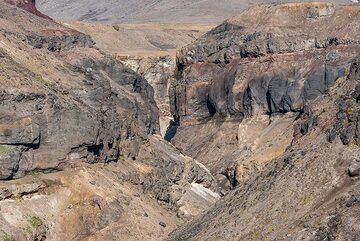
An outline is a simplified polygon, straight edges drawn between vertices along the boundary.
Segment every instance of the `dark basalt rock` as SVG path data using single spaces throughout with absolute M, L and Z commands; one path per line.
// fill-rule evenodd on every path
M 320 228 L 316 230 L 315 236 L 311 239 L 312 241 L 329 240 L 335 240 L 339 231 L 339 227 L 342 223 L 342 220 L 340 215 L 338 214 L 333 216 L 332 216 L 327 223 L 326 226 L 320 227 Z
M 325 70 L 323 70 L 319 69 L 319 70 L 311 74 L 306 81 L 305 85 L 304 94 L 305 99 L 310 100 L 314 99 L 318 96 L 325 93 L 335 82 L 338 78 L 346 76 L 345 75 L 345 67 L 343 66 L 325 66 Z
M 63 34 L 60 36 L 54 35 L 46 36 L 30 35 L 26 36 L 27 42 L 35 48 L 39 49 L 43 48 L 47 48 L 50 52 L 58 52 L 62 50 L 66 50 L 75 47 L 91 47 L 95 44 L 91 37 L 87 35 L 74 31 L 71 34 L 67 33 Z
M 4 180 L 9 179 L 13 177 L 14 173 L 18 171 L 21 156 L 21 152 L 16 148 L 10 146 L 2 145 L 0 147 L 0 180 Z
M 244 116 L 249 116 L 253 115 L 255 110 L 260 111 L 269 115 L 278 113 L 297 112 L 302 112 L 305 105 L 319 96 L 325 94 L 328 89 L 333 86 L 336 80 L 345 76 L 345 68 L 350 64 L 330 65 L 325 66 L 321 65 L 304 75 L 296 72 L 280 71 L 273 73 L 265 74 L 249 80 L 249 82 L 241 85 L 247 85 L 246 89 L 234 92 L 236 80 L 239 76 L 235 68 L 227 69 L 218 69 L 206 64 L 198 70 L 199 66 L 189 67 L 189 72 L 184 73 L 185 80 L 180 79 L 175 87 L 175 91 L 170 95 L 177 95 L 172 98 L 172 108 L 174 116 L 179 117 L 186 120 L 190 119 L 207 120 L 214 117 L 222 119 L 228 116 L 240 118 Z M 211 76 L 214 71 L 219 71 L 214 75 L 212 80 L 203 80 L 207 75 Z M 200 71 L 203 75 L 198 77 L 192 76 Z M 201 85 L 196 82 L 204 83 Z
M 11 117 L 5 118 L 7 117 L 1 119 L 4 121 L 0 126 L 0 144 L 13 145 L 35 145 L 39 144 L 40 138 L 40 130 L 39 125 L 35 123 L 31 118 L 25 118 L 21 120 L 11 120 Z
M 181 123 L 186 122 L 191 124 L 210 120 L 214 118 L 223 119 L 234 116 L 239 117 L 249 116 L 259 113 L 275 114 L 291 112 L 301 112 L 307 103 L 326 93 L 335 83 L 340 78 L 345 77 L 346 71 L 356 57 L 356 52 L 359 47 L 359 42 L 356 35 L 340 35 L 337 31 L 330 29 L 323 33 L 314 30 L 321 25 L 320 19 L 327 18 L 332 19 L 344 10 L 335 11 L 334 5 L 319 6 L 310 7 L 303 11 L 292 12 L 301 23 L 291 23 L 286 9 L 275 6 L 261 6 L 257 7 L 267 13 L 265 18 L 270 22 L 265 26 L 260 22 L 262 18 L 249 20 L 244 17 L 235 18 L 227 21 L 209 32 L 190 45 L 180 50 L 177 58 L 178 78 L 173 85 L 170 96 L 172 113 Z M 356 15 L 349 17 L 349 21 L 357 21 Z M 245 15 L 256 10 L 250 9 L 242 13 Z M 289 30 L 299 24 L 298 31 Z M 274 16 L 268 13 L 274 10 Z M 278 20 L 281 18 L 287 19 L 286 21 Z
M 353 94 L 353 98 L 356 99 L 357 103 L 358 102 L 360 101 L 360 82 L 355 88 L 355 90 Z
M 337 100 L 338 109 L 339 109 L 336 115 L 337 119 L 335 124 L 333 128 L 328 132 L 329 141 L 332 142 L 334 141 L 337 135 L 339 135 L 341 140 L 344 145 L 347 145 L 353 142 L 358 145 L 360 145 L 360 108 L 358 100 L 358 94 L 359 84 L 356 84 L 354 91 L 347 96 L 343 96 Z M 351 65 L 350 72 L 348 77 L 350 81 L 351 80 L 360 81 L 359 68 L 358 60 Z
M 1 91 L 0 122 L 0 179 L 5 179 L 21 177 L 32 170 L 37 169 L 45 171 L 65 168 L 70 163 L 81 161 L 92 163 L 118 161 L 120 154 L 126 157 L 136 158 L 140 146 L 148 134 L 157 133 L 159 129 L 158 118 L 158 111 L 153 96 L 153 90 L 146 80 L 117 61 L 107 57 L 102 57 L 97 59 L 83 58 L 75 62 L 68 71 L 73 71 L 72 75 L 79 75 L 91 82 L 91 86 L 83 82 L 81 88 L 71 90 L 66 88 L 60 83 L 52 83 L 26 69 L 14 64 L 10 56 L 4 56 L 2 63 L 16 69 L 24 78 L 37 85 L 31 92 L 27 89 L 18 89 L 8 86 Z M 68 49 L 62 42 L 60 48 Z M 8 93 L 9 88 L 13 88 Z

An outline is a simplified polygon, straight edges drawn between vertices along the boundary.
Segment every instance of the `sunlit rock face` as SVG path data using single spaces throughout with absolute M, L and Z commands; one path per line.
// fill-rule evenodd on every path
M 292 240 L 355 239 L 359 232 L 358 220 L 359 206 L 357 201 L 359 197 L 358 167 L 360 148 L 359 62 L 360 44 L 360 7 L 356 5 L 339 5 L 320 3 L 292 3 L 286 4 L 261 5 L 250 8 L 238 16 L 225 22 L 191 44 L 180 50 L 177 61 L 178 77 L 170 88 L 171 110 L 177 123 L 177 128 L 171 142 L 185 153 L 206 165 L 217 178 L 225 190 L 235 189 L 218 201 L 214 208 L 174 231 L 167 240 Z

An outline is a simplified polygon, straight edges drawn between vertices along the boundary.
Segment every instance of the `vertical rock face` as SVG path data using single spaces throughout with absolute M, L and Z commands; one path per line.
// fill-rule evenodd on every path
M 273 155 L 282 153 L 292 141 L 292 128 L 286 126 L 286 135 L 277 126 L 285 124 L 277 116 L 285 116 L 291 126 L 290 119 L 307 112 L 307 106 L 318 98 L 327 95 L 330 89 L 336 86 L 337 81 L 346 77 L 353 61 L 357 58 L 359 50 L 359 6 L 339 6 L 323 3 L 290 3 L 292 4 L 259 5 L 245 11 L 239 16 L 225 22 L 209 32 L 192 44 L 185 47 L 179 51 L 177 61 L 177 78 L 170 87 L 170 99 L 171 111 L 177 123 L 176 133 L 171 142 L 186 153 L 204 163 L 215 173 L 223 173 L 221 168 L 228 165 L 232 166 L 234 162 L 254 159 L 259 160 L 272 160 Z M 271 144 L 270 135 L 284 138 L 281 145 L 267 153 L 260 148 Z M 254 148 L 261 152 L 254 155 Z
M 171 96 L 172 112 L 179 123 L 172 143 L 203 163 L 221 180 L 228 179 L 228 186 L 234 188 L 209 211 L 199 216 L 172 233 L 167 240 L 356 240 L 359 233 L 359 193 L 358 162 L 360 150 L 359 141 L 359 57 L 360 6 L 339 6 L 317 3 L 261 5 L 246 10 L 239 16 L 222 24 L 205 35 L 195 43 L 181 50 L 178 59 L 179 78 L 173 83 Z
M 216 180 L 208 170 L 194 159 L 184 155 L 172 145 L 160 137 L 159 112 L 155 99 L 159 102 L 162 116 L 169 115 L 167 96 L 167 81 L 158 77 L 164 75 L 173 76 L 167 63 L 174 64 L 173 60 L 161 59 L 143 65 L 143 74 L 154 82 L 157 92 L 154 99 L 154 90 L 145 78 L 136 73 L 121 62 L 105 54 L 95 47 L 91 37 L 56 23 L 50 19 L 40 17 L 0 1 L 0 236 L 1 240 L 130 240 L 161 240 L 182 221 L 197 215 L 212 206 L 219 198 Z
M 159 118 L 161 136 L 164 136 L 169 126 L 172 121 L 172 116 L 170 112 L 169 93 L 170 84 L 175 80 L 174 71 L 176 67 L 175 59 L 171 56 L 164 56 L 160 57 L 123 57 L 119 59 L 127 66 L 144 77 L 154 89 L 154 98 L 157 105 L 159 109 L 159 113 L 160 119 Z
M 35 169 L 44 170 L 52 170 L 61 169 L 75 162 L 82 161 L 90 163 L 117 161 L 120 155 L 136 158 L 141 141 L 146 139 L 146 134 L 159 132 L 158 112 L 153 95 L 153 89 L 144 78 L 124 66 L 120 62 L 105 56 L 92 47 L 93 43 L 90 37 L 57 24 L 49 20 L 45 20 L 35 17 L 32 24 L 15 20 L 27 18 L 26 14 L 19 11 L 12 15 L 9 6 L 2 3 L 2 19 L 10 25 L 1 25 L 2 39 L 0 60 L 2 68 L 1 84 L 0 131 L 0 143 L 1 147 L 0 160 L 1 171 L 0 179 L 19 177 Z M 34 58 L 30 61 L 26 61 L 30 56 Z
M 171 100 L 173 114 L 181 121 L 200 122 L 216 116 L 222 118 L 251 116 L 257 113 L 272 114 L 277 113 L 302 112 L 306 103 L 325 93 L 335 82 L 339 77 L 344 77 L 346 69 L 354 56 L 359 43 L 359 33 L 353 30 L 359 19 L 357 8 L 343 7 L 338 8 L 330 4 L 291 4 L 276 6 L 261 5 L 245 11 L 240 17 L 228 21 L 217 27 L 201 38 L 194 44 L 184 48 L 179 52 L 178 63 L 179 78 L 174 85 L 174 93 Z M 349 23 L 349 28 L 336 30 L 331 27 Z M 254 16 L 260 12 L 266 12 L 263 16 L 250 19 L 244 16 Z M 325 29 L 320 30 L 326 22 Z M 256 27 L 266 22 L 264 26 Z

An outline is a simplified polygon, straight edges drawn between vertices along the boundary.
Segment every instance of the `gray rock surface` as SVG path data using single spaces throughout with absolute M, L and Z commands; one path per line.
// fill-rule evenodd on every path
M 125 0 L 117 1 L 113 0 L 101 1 L 90 0 L 86 1 L 80 0 L 73 1 L 65 0 L 57 1 L 41 0 L 37 0 L 36 3 L 40 11 L 56 19 L 69 19 L 96 22 L 110 22 L 141 23 L 156 22 L 165 23 L 220 23 L 224 20 L 238 14 L 238 13 L 254 4 L 269 3 L 275 1 L 263 0 L 250 1 L 248 0 L 228 0 L 220 2 L 213 0 L 168 0 L 164 1 L 160 0 Z M 351 3 L 349 0 L 319 0 L 324 2 Z M 324 14 L 313 8 L 311 17 L 317 17 Z
M 0 31 L 16 45 L 18 41 L 23 42 L 23 48 L 38 52 L 33 65 L 29 65 L 16 59 L 23 57 L 22 53 L 8 53 L 8 49 L 1 48 L 2 57 L 0 61 L 4 69 L 1 80 L 0 135 L 0 142 L 2 146 L 1 161 L 1 179 L 20 177 L 35 169 L 44 170 L 61 169 L 74 162 L 84 161 L 89 163 L 117 161 L 120 155 L 136 157 L 138 149 L 133 147 L 141 144 L 141 139 L 146 139 L 146 135 L 159 131 L 158 112 L 153 95 L 153 89 L 144 78 L 124 66 L 118 61 L 104 55 L 93 47 L 93 43 L 90 37 L 73 30 L 64 27 L 46 19 L 34 18 L 35 23 L 17 22 L 15 26 L 1 24 Z M 12 13 L 10 6 L 2 4 L 3 19 L 9 22 L 28 17 L 25 13 L 20 11 Z M 46 70 L 39 70 L 34 66 L 40 62 L 53 61 L 53 66 L 45 66 Z M 70 54 L 79 50 L 84 52 L 93 52 L 89 55 L 83 54 L 76 56 Z M 55 74 L 43 74 L 51 71 Z
M 172 112 L 178 122 L 177 131 L 172 140 L 173 144 L 187 154 L 206 164 L 213 174 L 220 174 L 229 180 L 224 184 L 223 178 L 218 178 L 229 191 L 209 210 L 174 231 L 166 240 L 356 240 L 360 231 L 357 222 L 359 213 L 358 196 L 359 182 L 357 177 L 358 163 L 353 161 L 359 154 L 358 131 L 359 104 L 358 100 L 359 68 L 359 7 L 339 6 L 316 3 L 301 4 L 263 5 L 246 10 L 238 17 L 228 21 L 208 33 L 193 44 L 182 49 L 177 57 L 179 78 L 173 83 L 171 95 Z M 273 147 L 281 142 L 284 146 Z
M 163 67 L 168 61 L 162 58 L 139 72 L 155 79 L 156 93 L 145 79 L 95 47 L 91 37 L 0 2 L 0 180 L 0 237 L 9 240 L 160 240 L 180 225 L 167 239 L 174 240 L 356 240 L 359 232 L 359 193 L 358 162 L 352 161 L 359 155 L 359 8 L 320 3 L 263 5 L 247 10 L 240 16 L 224 23 L 181 51 L 178 57 L 176 79 Z M 168 86 L 174 123 L 171 134 L 173 146 L 159 135 L 159 112 L 155 102 L 164 103 L 160 111 L 168 112 L 165 90 Z M 95 20 L 100 15 L 91 13 L 89 19 Z
M 246 10 L 240 17 L 225 22 L 200 38 L 197 42 L 182 49 L 178 57 L 178 67 L 179 77 L 173 85 L 171 100 L 172 113 L 180 123 L 182 119 L 192 123 L 201 122 L 213 117 L 236 117 L 240 118 L 260 113 L 270 114 L 293 112 L 302 112 L 306 103 L 327 92 L 340 77 L 344 77 L 345 72 L 354 56 L 353 50 L 359 47 L 358 33 L 351 30 L 342 29 L 338 32 L 331 29 L 320 32 L 315 30 L 326 21 L 333 22 L 327 26 L 336 25 L 336 16 L 342 16 L 346 8 L 336 8 L 332 5 L 322 5 L 316 6 L 317 12 L 332 9 L 329 13 L 321 16 L 315 20 L 309 20 L 306 14 L 312 8 L 297 11 L 293 9 L 279 8 L 276 16 L 272 19 L 276 6 L 270 7 L 267 14 L 258 19 L 248 20 L 245 16 L 252 15 L 266 7 L 266 4 Z M 354 14 L 340 21 L 354 23 L 358 21 L 358 15 Z M 286 22 L 281 18 L 286 18 L 286 11 L 290 11 L 294 16 L 296 23 L 290 20 Z M 265 19 L 270 23 L 261 27 L 256 27 Z M 286 30 L 291 24 L 298 31 Z
M 169 90 L 170 84 L 175 78 L 175 71 L 176 65 L 174 57 L 170 56 L 164 56 L 160 57 L 124 57 L 120 58 L 121 62 L 145 78 L 154 89 L 154 97 L 156 104 L 159 109 L 159 117 L 160 131 L 162 136 L 164 136 L 172 120 L 172 116 L 170 112 L 169 95 Z
M 145 78 L 95 47 L 91 37 L 61 25 L 47 18 L 42 18 L 0 1 L 0 206 L 0 240 L 160 240 L 181 223 L 207 210 L 220 198 L 216 180 L 208 170 L 194 159 L 184 155 L 160 136 L 159 111 L 154 98 L 154 90 Z M 172 70 L 168 63 L 174 65 L 173 60 L 164 58 L 149 63 L 151 70 L 146 74 L 157 88 L 156 99 L 161 105 L 161 112 L 169 115 L 166 76 L 172 76 Z M 144 72 L 148 69 L 145 63 Z M 164 71 L 156 75 L 158 70 Z

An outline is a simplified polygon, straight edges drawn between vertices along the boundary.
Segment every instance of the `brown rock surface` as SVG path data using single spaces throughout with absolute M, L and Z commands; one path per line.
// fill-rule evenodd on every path
M 191 158 L 184 156 L 168 143 L 153 135 L 142 146 L 137 160 L 126 159 L 122 156 L 118 163 L 98 164 L 86 164 L 56 172 L 45 174 L 39 171 L 33 171 L 23 178 L 4 182 L 0 182 L 0 238 L 3 234 L 16 240 L 35 240 L 39 234 L 46 240 L 161 240 L 187 219 L 200 213 L 211 206 L 219 197 L 216 192 L 216 183 L 210 173 L 202 166 L 198 164 Z M 167 227 L 160 227 L 159 222 L 165 222 Z
M 191 43 L 215 26 L 215 24 L 198 24 L 194 23 L 190 24 L 170 23 L 156 24 L 158 23 L 124 24 L 111 24 L 91 23 L 76 21 L 69 21 L 63 20 L 62 23 L 67 26 L 89 35 L 94 39 L 96 46 L 110 54 L 121 57 L 160 57 L 169 55 L 175 57 L 177 50 Z
M 124 56 L 122 57 L 117 57 L 120 61 L 133 70 L 138 73 L 145 78 L 154 89 L 154 99 L 159 109 L 159 117 L 160 133 L 164 137 L 169 126 L 173 120 L 172 116 L 170 112 L 169 93 L 170 83 L 175 80 L 175 72 L 176 64 L 174 56 L 148 57 L 138 57 Z
M 178 79 L 172 84 L 170 98 L 171 110 L 178 124 L 177 132 L 172 142 L 189 155 L 200 160 L 213 172 L 220 172 L 220 168 L 232 163 L 237 159 L 255 159 L 261 162 L 268 161 L 285 151 L 286 147 L 291 143 L 293 134 L 292 123 L 296 116 L 307 112 L 306 106 L 316 98 L 327 93 L 340 77 L 344 77 L 354 59 L 358 56 L 359 48 L 359 7 L 339 6 L 318 3 L 294 4 L 280 5 L 261 5 L 245 11 L 238 17 L 227 21 L 211 31 L 192 44 L 182 49 L 178 56 Z M 311 15 L 314 11 L 322 15 L 315 18 Z M 274 136 L 278 137 L 277 142 L 272 141 Z M 261 15 L 261 18 L 251 18 L 257 15 Z M 303 123 L 309 125 L 313 123 Z
M 143 28 L 138 36 L 146 37 L 155 52 L 164 47 L 168 30 L 162 25 L 155 32 L 147 25 L 90 26 L 82 23 L 68 23 L 64 26 L 49 19 L 25 11 L 0 0 L 0 239 L 7 240 L 160 240 L 166 238 L 170 240 L 356 240 L 360 233 L 359 184 L 358 168 L 360 135 L 359 7 L 317 3 L 260 5 L 247 10 L 239 16 L 225 22 L 182 49 L 175 61 L 169 57 L 120 57 L 125 45 L 111 44 L 113 38 L 135 28 Z M 185 40 L 170 39 L 174 46 L 165 50 L 171 52 L 177 46 L 193 38 L 185 31 L 176 29 L 173 36 L 186 36 Z M 165 136 L 172 144 L 161 138 L 171 112 L 175 119 Z M 73 24 L 94 34 L 97 46 L 90 36 L 69 28 Z M 96 20 L 103 13 L 97 12 L 87 16 Z M 103 36 L 94 30 L 107 28 Z M 161 37 L 156 44 L 151 40 Z
M 207 166 L 214 175 L 220 174 L 226 176 L 234 189 L 230 192 L 211 209 L 173 232 L 166 240 L 356 240 L 360 232 L 358 199 L 359 181 L 357 177 L 349 177 L 349 171 L 360 152 L 358 139 L 359 109 L 358 95 L 360 46 L 358 41 L 360 30 L 359 20 L 360 10 L 359 6 L 339 6 L 317 3 L 301 4 L 262 5 L 244 11 L 240 16 L 226 22 L 208 33 L 193 44 L 182 49 L 178 57 L 179 79 L 173 84 L 172 101 L 172 112 L 178 122 L 177 131 L 172 141 L 175 146 Z
M 219 197 L 215 179 L 207 169 L 193 159 L 182 154 L 159 136 L 159 114 L 154 98 L 153 89 L 145 79 L 114 58 L 95 47 L 91 37 L 50 20 L 42 18 L 0 1 L 0 140 L 0 240 L 160 240 L 183 221 L 209 208 Z M 166 227 L 159 226 L 160 221 L 166 223 Z
M 6 175 L 2 174 L 6 178 L 21 176 L 34 169 L 57 169 L 68 163 L 81 161 L 92 162 L 106 162 L 116 160 L 121 152 L 121 145 L 127 146 L 129 142 L 136 141 L 134 136 L 145 136 L 158 130 L 158 119 L 157 108 L 153 99 L 153 88 L 141 77 L 125 67 L 119 62 L 106 56 L 93 47 L 93 43 L 90 37 L 78 32 L 55 23 L 51 20 L 42 19 L 1 3 L 3 14 L 1 20 L 1 65 L 3 69 L 0 79 L 1 83 L 1 144 L 5 146 L 11 145 L 21 153 L 21 157 L 17 164 L 14 160 L 15 171 Z M 136 150 L 130 150 L 129 155 L 136 155 Z
M 196 39 L 216 25 L 209 24 L 158 24 L 154 23 L 146 24 L 106 24 L 69 21 L 64 21 L 63 24 L 67 26 L 90 35 L 94 39 L 96 47 L 118 59 L 128 67 L 144 77 L 154 89 L 154 97 L 160 112 L 159 113 L 160 130 L 163 137 L 169 125 L 172 120 L 170 110 L 168 90 L 171 82 L 174 78 L 176 65 L 175 56 L 177 50 L 191 43 Z

